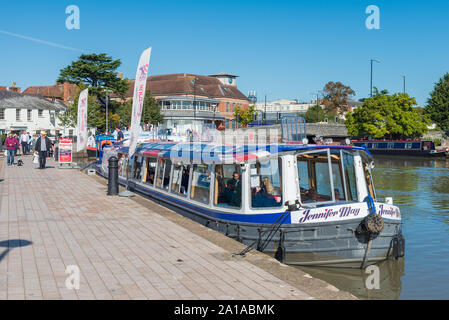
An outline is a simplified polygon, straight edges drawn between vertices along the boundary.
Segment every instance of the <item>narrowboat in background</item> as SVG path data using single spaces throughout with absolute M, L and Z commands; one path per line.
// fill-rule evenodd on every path
M 199 223 L 247 245 L 249 250 L 253 248 L 271 255 L 286 264 L 299 265 L 353 267 L 362 268 L 367 265 L 390 258 L 403 257 L 404 251 L 400 211 L 389 197 L 383 202 L 376 198 L 371 172 L 374 167 L 371 155 L 364 147 L 315 145 L 304 143 L 276 143 L 261 145 L 231 145 L 197 142 L 179 142 L 155 141 L 139 143 L 135 154 L 130 158 L 128 154 L 128 139 L 117 143 L 109 141 L 105 142 L 99 137 L 99 145 L 97 173 L 107 178 L 109 159 L 114 155 L 119 161 L 119 182 L 131 190 L 146 196 Z
M 449 147 L 437 149 L 433 141 L 419 140 L 353 140 L 352 143 L 354 146 L 363 147 L 370 151 L 373 154 L 377 154 L 407 156 L 443 157 L 449 157 Z

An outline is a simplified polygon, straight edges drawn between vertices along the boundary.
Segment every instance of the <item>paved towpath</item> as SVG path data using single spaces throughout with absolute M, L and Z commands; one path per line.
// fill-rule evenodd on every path
M 231 258 L 229 252 L 131 199 L 106 196 L 106 186 L 95 179 L 76 170 L 55 169 L 56 165 L 50 158 L 46 165 L 54 167 L 39 171 L 29 157 L 25 157 L 25 166 L 6 166 L 6 160 L 0 160 L 0 201 L 0 299 L 311 299 L 310 295 L 243 259 L 235 260 Z M 79 266 L 80 274 L 79 290 L 67 289 L 66 284 L 66 266 Z

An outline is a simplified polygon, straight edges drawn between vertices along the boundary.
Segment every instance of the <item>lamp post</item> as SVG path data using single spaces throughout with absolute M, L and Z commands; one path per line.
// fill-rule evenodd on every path
M 403 92 L 405 95 L 406 91 L 406 76 L 405 75 L 401 76 L 403 77 Z
M 310 93 L 310 95 L 315 96 L 316 94 L 316 122 L 319 122 L 319 118 L 318 120 L 319 114 L 319 109 L 317 108 L 321 108 L 320 104 L 319 103 L 319 94 L 323 92 L 322 91 L 318 91 L 314 93 Z
M 266 120 L 267 106 L 267 94 L 265 94 L 264 110 L 263 120 L 263 124 L 265 124 Z
M 380 62 L 380 61 L 376 59 L 372 59 L 370 60 L 371 62 L 371 69 L 370 86 L 370 97 L 374 96 L 373 95 L 372 93 L 373 85 L 373 62 L 381 63 Z

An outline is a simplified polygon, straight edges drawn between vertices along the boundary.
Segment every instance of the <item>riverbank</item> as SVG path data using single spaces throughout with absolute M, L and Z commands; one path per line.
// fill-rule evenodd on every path
M 106 196 L 106 180 L 95 176 L 89 176 L 77 170 L 61 170 L 56 168 L 57 164 L 49 158 L 48 169 L 42 170 L 35 169 L 31 156 L 27 156 L 23 167 L 0 165 L 0 175 L 4 180 L 0 182 L 0 299 L 227 299 L 355 299 L 351 295 L 340 290 L 295 268 L 284 265 L 264 254 L 252 250 L 245 258 L 234 258 L 232 253 L 241 251 L 245 246 L 235 241 L 185 218 L 151 201 L 139 196 L 128 198 Z M 66 266 L 78 266 L 80 273 L 79 290 L 68 289 L 66 285 L 67 277 Z

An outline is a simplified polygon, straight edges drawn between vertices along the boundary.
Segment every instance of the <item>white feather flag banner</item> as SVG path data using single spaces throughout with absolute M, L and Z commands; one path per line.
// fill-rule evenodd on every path
M 130 132 L 129 153 L 129 157 L 132 157 L 136 149 L 139 135 L 140 133 L 140 125 L 145 95 L 146 86 L 147 78 L 149 71 L 149 65 L 151 53 L 151 46 L 142 53 L 140 58 L 135 79 L 131 121 Z
M 77 128 L 77 152 L 78 152 L 86 148 L 87 142 L 87 120 L 88 98 L 88 89 L 84 89 L 80 94 L 78 102 Z

